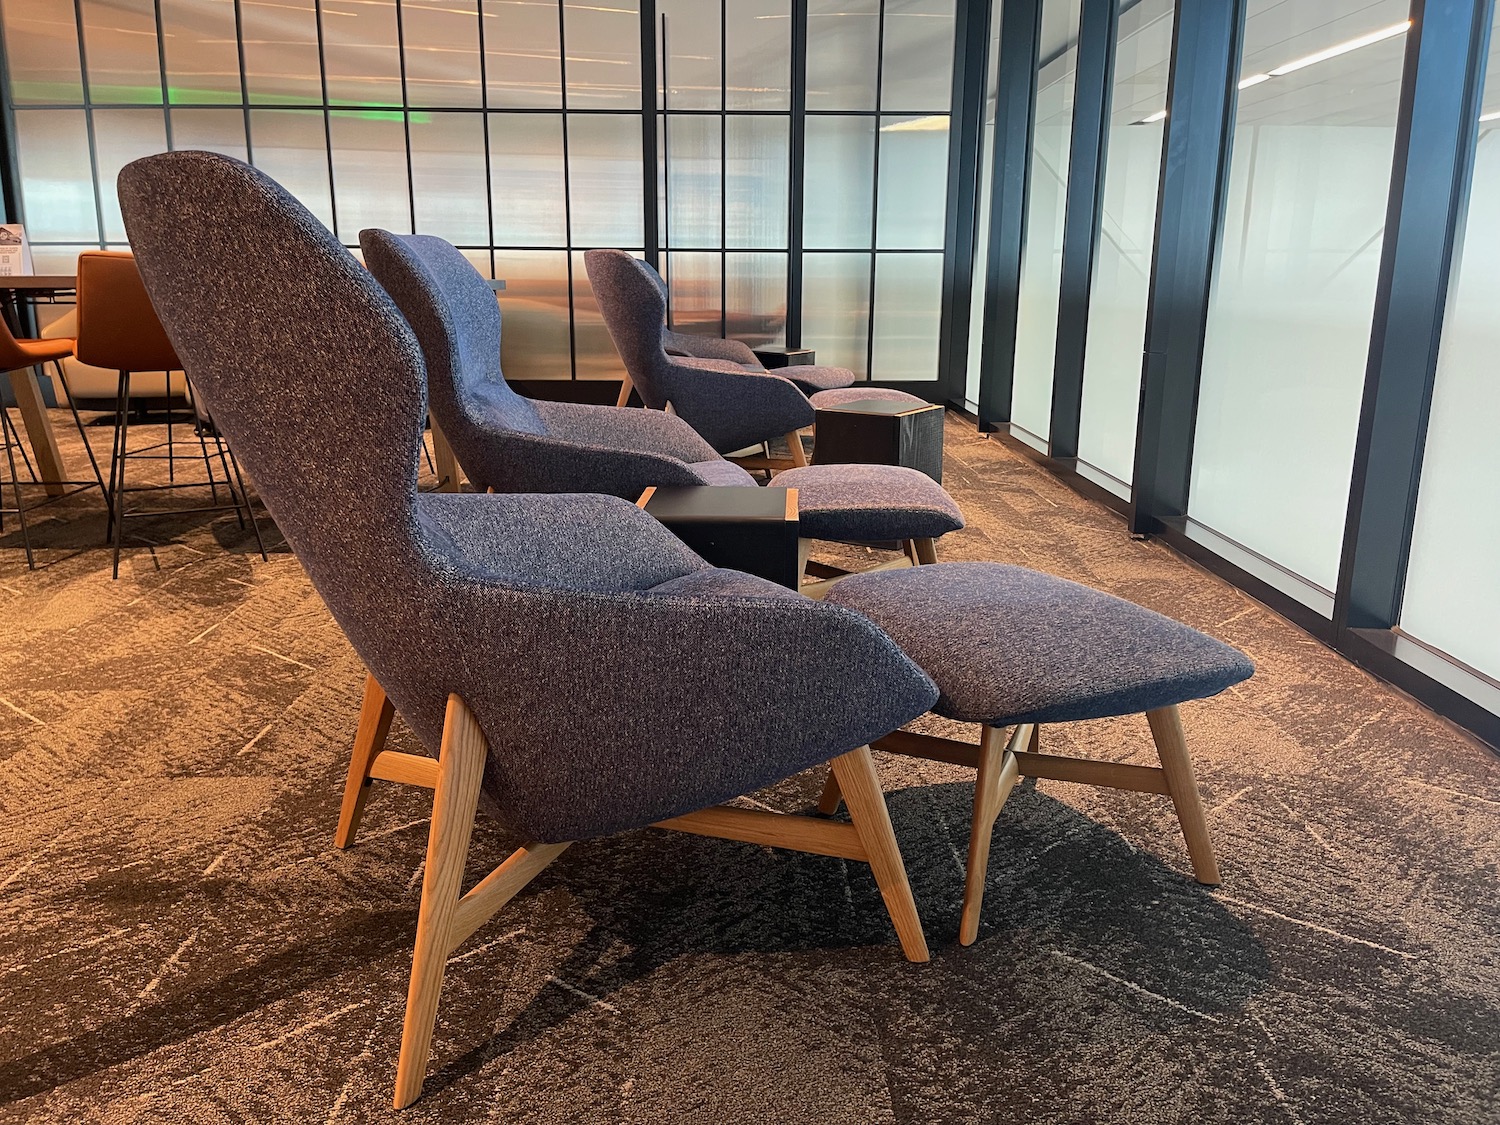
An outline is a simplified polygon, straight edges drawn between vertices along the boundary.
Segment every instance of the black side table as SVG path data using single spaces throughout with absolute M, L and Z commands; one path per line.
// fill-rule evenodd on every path
M 941 484 L 945 409 L 938 404 L 915 404 L 896 401 L 872 399 L 853 401 L 816 410 L 814 461 L 818 464 L 889 464 L 918 469 Z
M 806 348 L 791 348 L 784 346 L 766 346 L 752 349 L 756 357 L 767 370 L 774 370 L 790 366 L 811 365 L 815 364 L 815 350 Z
M 741 486 L 677 486 L 646 489 L 637 503 L 706 561 L 715 566 L 747 572 L 795 590 L 800 586 L 798 490 Z

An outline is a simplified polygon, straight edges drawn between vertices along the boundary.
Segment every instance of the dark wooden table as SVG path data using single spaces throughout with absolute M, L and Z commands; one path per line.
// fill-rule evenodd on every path
M 887 464 L 916 468 L 940 483 L 942 475 L 944 407 L 934 404 L 872 399 L 848 402 L 816 410 L 814 461 L 818 464 Z
M 800 589 L 802 567 L 799 555 L 799 522 L 797 490 L 746 486 L 677 486 L 646 489 L 637 503 L 711 565 L 746 572 L 793 589 Z

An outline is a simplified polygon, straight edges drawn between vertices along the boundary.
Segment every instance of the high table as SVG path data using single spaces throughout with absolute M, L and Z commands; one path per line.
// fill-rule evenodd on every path
M 61 495 L 66 489 L 60 482 L 70 479 L 54 434 L 44 398 L 33 368 L 23 368 L 9 372 L 10 385 L 21 414 L 26 433 L 36 457 L 37 469 L 50 495 Z M 21 336 L 20 301 L 52 300 L 76 292 L 76 275 L 0 275 L 0 294 L 4 304 L 4 313 L 13 333 Z

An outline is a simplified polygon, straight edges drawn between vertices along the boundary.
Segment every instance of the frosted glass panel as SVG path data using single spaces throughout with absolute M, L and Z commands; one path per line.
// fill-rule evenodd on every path
M 880 48 L 880 0 L 809 0 L 807 38 L 808 63 L 807 84 L 807 105 L 810 110 L 872 110 L 876 108 L 876 85 Z
M 7 0 L 1 9 L 12 96 L 16 103 L 81 103 L 82 95 L 76 21 L 71 5 L 62 5 L 53 0 Z
M 448 106 L 476 108 L 482 104 L 479 53 L 479 19 L 476 0 L 406 0 L 402 5 L 402 39 L 405 57 L 408 103 L 414 106 Z
M 806 123 L 805 197 L 804 209 L 804 243 L 807 248 L 849 249 L 870 247 L 873 194 L 875 118 L 846 116 L 810 117 Z
M 561 114 L 491 114 L 489 122 L 492 192 L 496 241 L 498 245 L 525 246 L 531 245 L 560 247 L 566 245 L 566 214 L 559 202 L 565 198 Z
M 721 33 L 719 5 L 695 0 L 659 0 L 657 7 L 659 17 L 665 17 L 667 50 L 658 79 L 662 86 L 660 93 L 662 107 L 674 110 L 722 108 Z M 658 21 L 658 43 L 661 34 Z
M 672 327 L 682 332 L 702 334 L 717 337 L 723 334 L 721 323 L 721 256 L 717 253 L 674 252 L 667 256 L 667 276 L 670 294 L 669 316 Z
M 870 256 L 866 254 L 806 253 L 804 259 L 803 345 L 815 348 L 820 363 L 847 368 L 862 376 L 867 369 L 867 335 L 870 304 Z
M 623 372 L 623 365 L 602 318 L 588 277 L 583 253 L 575 251 L 572 255 L 575 361 L 577 378 L 620 379 Z M 641 256 L 637 249 L 635 256 Z
M 629 247 L 643 244 L 641 149 L 641 130 L 638 116 L 570 115 L 568 121 L 571 226 L 573 245 L 584 247 Z
M 80 110 L 18 110 L 15 114 L 19 167 L 28 237 L 34 242 L 75 240 L 94 242 L 99 238 L 94 189 L 88 170 L 90 166 L 85 114 Z
M 909 0 L 903 3 L 886 3 L 883 48 L 884 69 L 881 78 L 881 109 L 887 111 L 914 111 L 947 112 L 951 103 L 955 21 L 953 0 Z
M 314 0 L 276 0 L 276 7 L 245 3 L 241 4 L 246 80 L 250 102 L 269 104 L 283 103 L 318 104 L 323 100 L 319 64 L 317 17 Z
M 612 0 L 601 4 L 568 3 L 564 5 L 567 91 L 569 108 L 636 109 L 640 107 L 640 33 L 638 5 L 632 0 Z
M 666 221 L 663 231 L 663 244 L 671 247 L 702 248 L 718 247 L 721 237 L 721 125 L 717 115 L 665 115 L 663 152 L 667 157 L 668 184 L 665 199 Z
M 783 253 L 728 253 L 726 258 L 727 310 L 727 335 L 744 340 L 753 347 L 784 343 L 787 287 L 787 256 Z
M 242 110 L 238 107 L 222 109 L 173 109 L 170 113 L 172 128 L 172 145 L 175 150 L 202 150 L 219 152 L 244 161 L 247 156 L 245 119 Z
M 919 118 L 882 118 L 880 141 L 877 246 L 882 249 L 942 249 L 946 210 L 948 139 L 948 118 L 942 114 Z
M 153 0 L 81 0 L 90 95 L 94 103 L 158 104 L 162 102 L 162 84 Z
M 999 33 L 1003 8 L 1002 0 L 994 0 L 991 9 L 991 37 L 984 118 L 982 127 L 977 216 L 977 232 L 971 297 L 967 363 L 964 396 L 968 405 L 977 410 L 983 353 L 984 329 L 983 319 L 986 296 L 990 219 L 993 185 L 993 166 L 995 135 L 994 117 L 998 83 Z
M 1500 392 L 1495 363 L 1500 351 L 1500 322 L 1494 313 L 1500 302 L 1500 210 L 1492 204 L 1500 190 L 1500 130 L 1497 122 L 1481 124 L 1461 263 L 1446 316 L 1424 458 L 1415 527 L 1400 625 L 1406 633 L 1448 654 L 1494 680 L 1500 680 L 1500 583 L 1496 579 L 1500 548 L 1500 447 L 1495 438 L 1496 405 Z M 1493 52 L 1486 81 L 1486 114 L 1500 110 L 1500 62 Z M 1500 50 L 1500 36 L 1493 36 L 1492 52 Z
M 1173 21 L 1172 0 L 1146 0 L 1120 17 L 1100 233 L 1090 296 L 1078 452 L 1083 461 L 1128 484 L 1133 477 L 1134 455 L 1164 122 L 1148 120 L 1165 107 Z
M 1017 313 L 1018 318 L 1011 421 L 1032 434 L 1045 440 L 1050 430 L 1051 396 L 1055 353 L 1070 137 L 1077 48 L 1071 45 L 1044 63 L 1038 75 L 1027 219 Z M 1043 41 L 1076 45 L 1079 20 L 1079 0 L 1047 0 L 1043 10 Z
M 404 127 L 399 114 L 364 113 L 356 111 L 335 111 L 331 116 L 334 191 L 337 210 L 337 233 L 346 244 L 357 244 L 360 230 L 375 227 L 399 233 L 411 233 L 411 218 Z
M 335 104 L 400 106 L 402 102 L 396 8 L 394 0 L 327 0 L 323 7 L 324 57 L 329 102 Z
M 150 109 L 119 109 L 115 110 L 95 110 L 93 117 L 95 128 L 95 145 L 98 163 L 98 192 L 104 223 L 105 240 L 111 242 L 126 242 L 124 222 L 119 208 L 116 183 L 119 172 L 127 164 L 141 157 L 166 150 L 165 124 L 162 111 Z
M 551 108 L 561 106 L 562 69 L 557 12 L 551 4 L 498 3 L 484 2 L 486 76 L 490 107 Z
M 251 135 L 256 165 L 285 187 L 329 228 L 333 227 L 328 157 L 324 114 L 318 111 L 253 110 L 251 114 Z
M 936 380 L 942 291 L 942 254 L 878 254 L 876 258 L 873 353 L 870 377 L 877 380 Z
M 506 290 L 499 296 L 502 316 L 501 356 L 504 373 L 510 379 L 570 378 L 568 257 L 565 251 L 497 250 L 495 254 L 495 274 L 506 282 Z
M 727 58 L 726 107 L 734 109 L 787 110 L 790 106 L 790 44 L 791 16 L 789 0 L 734 0 L 726 6 L 726 39 L 732 46 Z
M 787 116 L 736 116 L 726 118 L 726 239 L 729 246 L 747 248 L 784 248 L 788 243 L 789 123 Z
M 481 114 L 451 113 L 413 114 L 410 132 L 413 194 L 416 233 L 436 235 L 459 245 L 484 246 L 490 244 L 485 167 L 485 123 Z
M 1239 96 L 1230 186 L 1211 301 L 1198 412 L 1189 511 L 1194 519 L 1325 591 L 1336 584 L 1387 202 L 1405 36 L 1396 36 L 1248 87 Z M 1245 75 L 1255 75 L 1405 19 L 1407 5 L 1399 0 L 1367 5 L 1343 21 L 1318 20 L 1300 6 L 1254 0 L 1246 33 Z
M 175 103 L 241 103 L 241 94 L 234 0 L 161 0 L 160 9 L 164 36 L 163 43 L 170 102 Z

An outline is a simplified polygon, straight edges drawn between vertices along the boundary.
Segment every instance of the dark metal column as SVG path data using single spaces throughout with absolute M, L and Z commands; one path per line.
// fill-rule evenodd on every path
M 660 269 L 660 253 L 658 199 L 657 66 L 656 30 L 657 12 L 655 0 L 640 0 L 640 44 L 642 141 L 644 258 L 654 268 Z
M 1246 0 L 1206 3 L 1178 0 L 1175 24 L 1155 242 L 1145 338 L 1145 351 L 1130 517 L 1131 532 L 1147 533 L 1186 515 L 1200 374 L 1213 267 L 1227 186 Z
M 1385 230 L 1363 402 L 1356 443 L 1351 494 L 1336 600 L 1335 621 L 1338 628 L 1389 629 L 1397 624 L 1410 549 L 1427 428 L 1449 286 L 1463 240 L 1494 0 L 1413 0 L 1398 118 L 1392 185 Z
M 1042 0 L 1008 0 L 1003 8 L 1000 34 L 990 216 L 979 401 L 980 428 L 989 429 L 1009 420 L 1012 396 L 1019 292 L 1028 195 L 1041 19 Z
M 1067 187 L 1049 442 L 1051 456 L 1058 459 L 1077 458 L 1089 307 L 1102 211 L 1119 10 L 1115 0 L 1082 0 Z
M 793 348 L 801 347 L 803 290 L 804 185 L 806 121 L 808 0 L 792 0 L 789 144 L 789 164 L 787 296 L 785 323 L 786 345 Z

